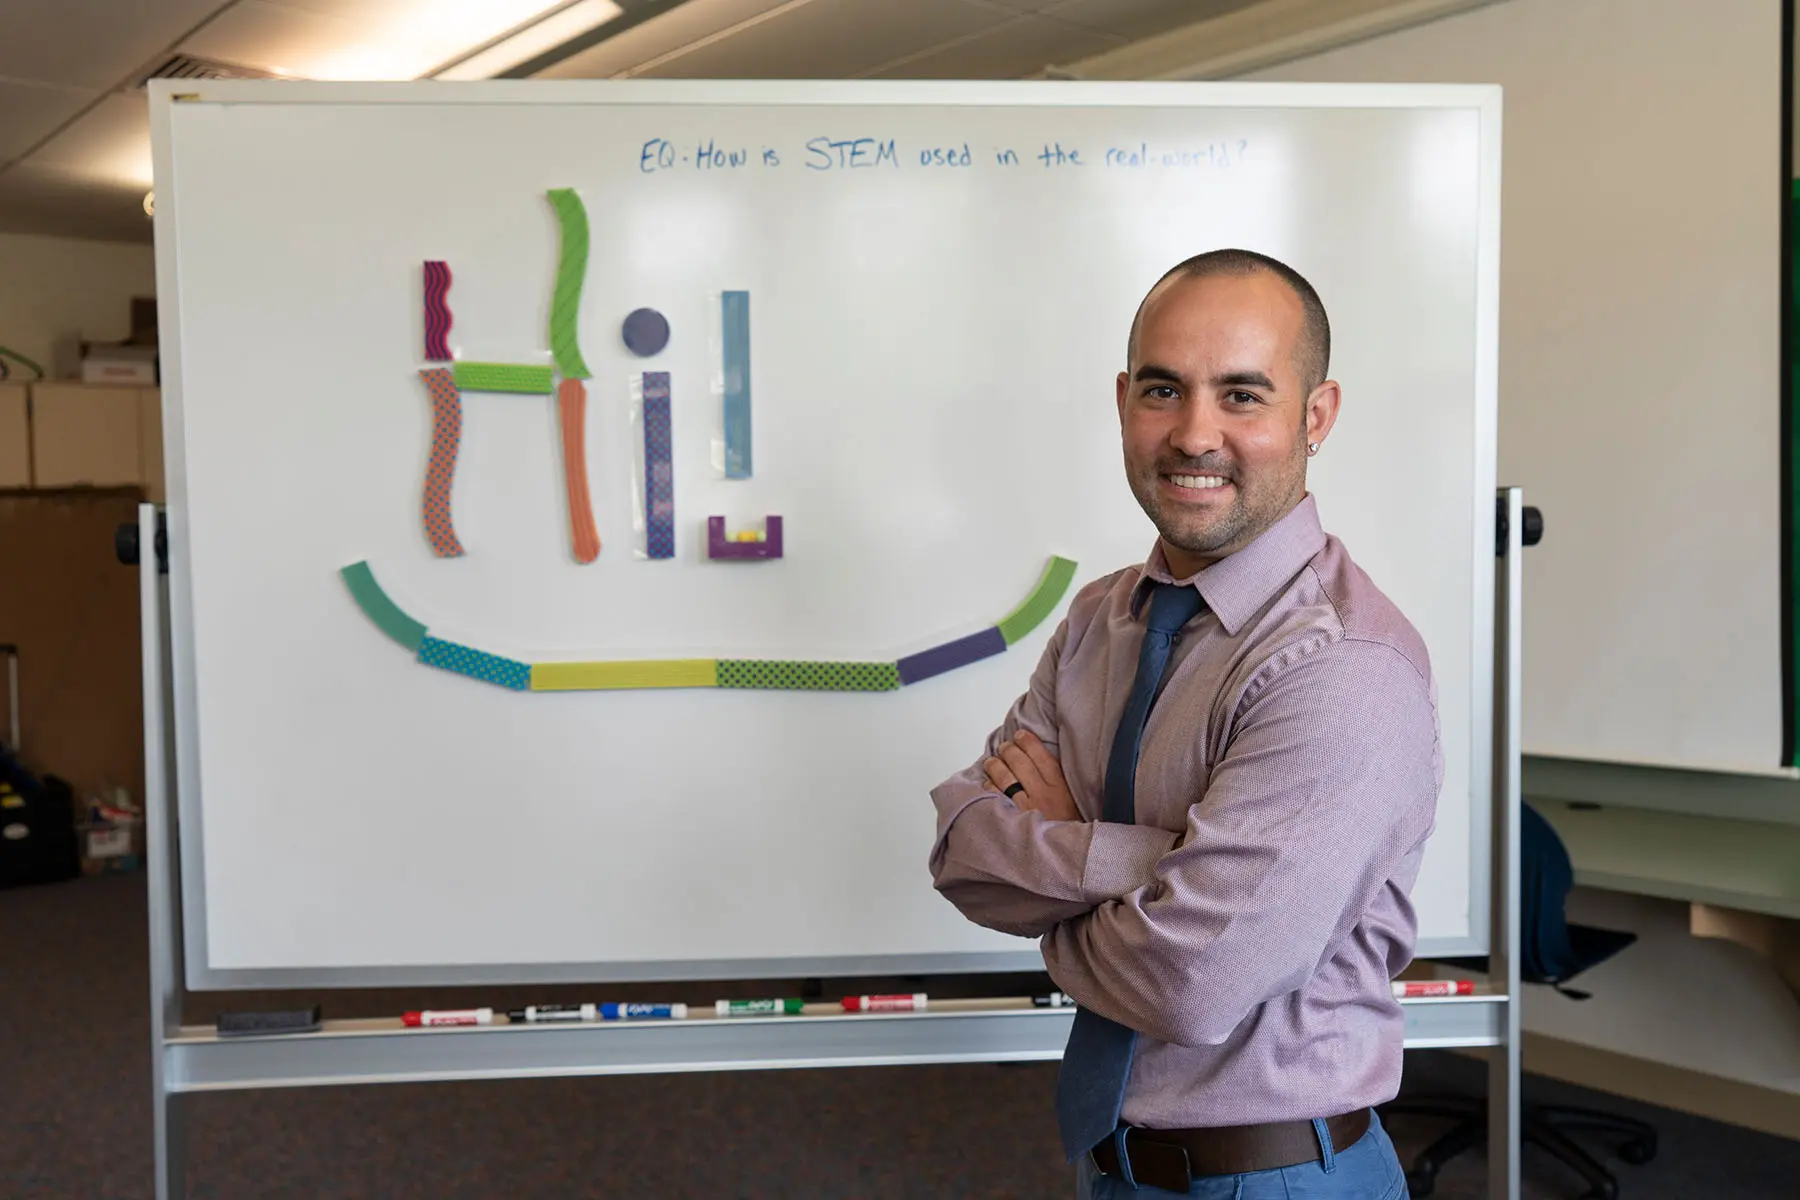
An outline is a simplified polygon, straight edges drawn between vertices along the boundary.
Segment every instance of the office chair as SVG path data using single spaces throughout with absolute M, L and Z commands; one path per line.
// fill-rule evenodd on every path
M 1520 858 L 1521 881 L 1520 948 L 1521 977 L 1525 982 L 1551 985 L 1575 1003 L 1588 998 L 1588 994 L 1565 986 L 1566 981 L 1616 954 L 1637 939 L 1633 933 L 1567 924 L 1564 908 L 1573 880 L 1568 853 L 1553 828 L 1533 807 L 1522 806 Z M 1521 1140 L 1541 1148 L 1579 1174 L 1589 1188 L 1578 1200 L 1617 1200 L 1619 1183 L 1600 1161 L 1567 1135 L 1571 1131 L 1592 1131 L 1618 1138 L 1617 1154 L 1626 1164 L 1647 1164 L 1657 1153 L 1657 1135 L 1654 1127 L 1635 1119 L 1598 1110 L 1521 1102 Z M 1457 1123 L 1421 1152 L 1407 1170 L 1408 1193 L 1416 1200 L 1430 1195 L 1441 1168 L 1464 1151 L 1486 1144 L 1489 1110 L 1484 1096 L 1423 1095 L 1400 1098 L 1380 1107 L 1381 1114 L 1412 1114 L 1455 1118 Z M 1486 957 L 1440 961 L 1486 972 Z

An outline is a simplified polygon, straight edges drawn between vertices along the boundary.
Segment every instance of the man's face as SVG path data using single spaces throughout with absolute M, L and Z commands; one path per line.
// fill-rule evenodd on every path
M 1127 478 L 1138 501 L 1159 531 L 1171 569 L 1179 579 L 1244 546 L 1290 511 L 1304 495 L 1308 440 L 1321 440 L 1337 410 L 1337 385 L 1326 382 L 1308 396 L 1294 360 L 1303 323 L 1301 300 L 1274 274 L 1258 270 L 1250 274 L 1171 279 L 1158 287 L 1145 302 L 1129 368 L 1118 376 L 1117 397 Z

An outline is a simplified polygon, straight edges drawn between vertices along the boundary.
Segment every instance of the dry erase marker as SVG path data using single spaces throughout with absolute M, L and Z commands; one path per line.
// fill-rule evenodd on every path
M 716 1002 L 715 1015 L 720 1018 L 793 1015 L 802 1015 L 805 1001 L 799 999 L 755 999 L 735 1000 L 721 999 Z
M 684 1003 L 663 1004 L 659 1003 L 616 1003 L 608 1002 L 600 1005 L 601 1014 L 605 1020 L 664 1019 L 686 1019 L 689 1007 Z
M 479 1009 L 406 1012 L 402 1018 L 404 1026 L 411 1027 L 490 1025 L 495 1017 L 493 1009 L 484 1007 Z
M 1043 1008 L 1075 1007 L 1075 1002 L 1072 997 L 1060 992 L 1055 992 L 1047 995 L 1031 997 L 1031 1002 L 1034 1007 Z
M 924 993 L 913 994 L 852 996 L 843 998 L 842 1006 L 845 1012 L 881 1012 L 924 1011 L 928 1005 L 928 996 Z
M 1473 982 L 1468 980 L 1395 981 L 1392 985 L 1393 995 L 1398 998 L 1406 998 L 1460 996 L 1473 995 L 1475 988 Z
M 592 1022 L 599 1018 L 598 1006 L 592 1003 L 575 1005 L 560 1005 L 528 1006 L 522 1009 L 508 1011 L 509 1021 L 527 1023 L 582 1022 Z

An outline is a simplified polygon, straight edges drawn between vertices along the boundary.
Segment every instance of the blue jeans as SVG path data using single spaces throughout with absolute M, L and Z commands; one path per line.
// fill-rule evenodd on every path
M 1394 1148 L 1377 1116 L 1372 1113 L 1370 1129 L 1349 1148 L 1333 1149 L 1329 1168 L 1323 1158 L 1288 1167 L 1237 1175 L 1197 1177 L 1185 1195 L 1192 1200 L 1406 1200 L 1408 1193 L 1404 1175 Z M 1184 1194 L 1148 1187 L 1134 1189 L 1123 1180 L 1101 1175 L 1085 1157 L 1079 1161 L 1076 1200 L 1151 1200 Z

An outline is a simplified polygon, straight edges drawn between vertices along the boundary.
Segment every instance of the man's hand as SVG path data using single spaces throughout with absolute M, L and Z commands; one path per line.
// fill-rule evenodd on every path
M 1011 802 L 1022 811 L 1036 811 L 1049 820 L 1072 821 L 1081 819 L 1056 757 L 1035 735 L 1022 729 L 1016 736 L 1001 746 L 997 757 L 988 757 L 983 764 L 989 786 L 1003 792 L 1016 782 L 1024 789 L 1012 792 Z

